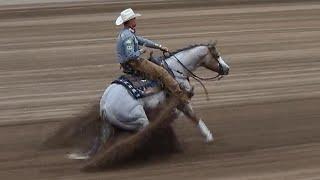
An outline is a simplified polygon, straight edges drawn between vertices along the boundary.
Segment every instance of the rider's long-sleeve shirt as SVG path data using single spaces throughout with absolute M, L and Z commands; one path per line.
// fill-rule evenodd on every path
M 122 30 L 121 30 L 118 36 L 117 43 L 117 52 L 118 62 L 120 63 L 124 63 L 130 60 L 136 60 L 141 54 L 139 50 L 139 44 L 140 46 L 144 45 L 151 48 L 159 48 L 159 45 L 152 41 L 136 35 L 135 34 L 131 29 L 126 29 L 126 28 Z

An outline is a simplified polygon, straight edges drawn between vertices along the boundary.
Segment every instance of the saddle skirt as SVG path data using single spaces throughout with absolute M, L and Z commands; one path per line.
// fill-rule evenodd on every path
M 136 99 L 138 99 L 146 97 L 152 95 L 161 91 L 162 89 L 161 83 L 159 81 L 146 79 L 142 77 L 128 74 L 124 74 L 126 75 L 121 75 L 119 78 L 112 82 L 112 83 L 119 84 L 125 87 L 132 96 Z

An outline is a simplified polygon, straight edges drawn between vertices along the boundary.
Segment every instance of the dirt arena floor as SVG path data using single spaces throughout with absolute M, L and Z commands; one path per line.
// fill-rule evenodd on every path
M 233 180 L 246 179 L 320 179 L 320 3 L 315 1 L 229 0 L 201 1 L 197 2 L 173 0 L 167 2 L 160 0 L 142 1 L 89 1 L 58 3 L 51 2 L 44 4 L 3 4 L 0 8 L 0 174 L 0 180 L 13 179 L 75 179 L 79 180 L 108 179 L 227 179 Z M 106 86 L 121 73 L 115 57 L 115 38 L 119 29 L 113 23 L 119 12 L 126 7 L 132 7 L 143 15 L 138 21 L 138 33 L 163 44 L 174 50 L 191 44 L 208 42 L 212 39 L 218 40 L 218 46 L 224 58 L 231 67 L 231 75 L 217 82 L 205 82 L 211 97 L 207 102 L 203 89 L 195 82 L 196 94 L 192 101 L 197 112 L 214 132 L 216 140 L 212 145 L 206 145 L 190 122 L 182 118 L 173 123 L 185 152 L 150 160 L 131 166 L 95 173 L 86 173 L 79 170 L 80 162 L 65 158 L 67 149 L 41 150 L 41 144 L 61 123 L 83 112 L 94 103 L 98 101 Z M 196 72 L 202 76 L 214 76 L 209 71 L 202 69 Z

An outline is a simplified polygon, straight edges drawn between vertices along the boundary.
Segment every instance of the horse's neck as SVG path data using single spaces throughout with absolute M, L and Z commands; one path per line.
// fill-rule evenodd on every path
M 166 60 L 170 69 L 172 70 L 176 77 L 176 79 L 179 83 L 186 91 L 190 92 L 192 91 L 192 87 L 189 81 L 189 70 L 192 71 L 196 70 L 200 65 L 202 61 L 204 56 L 204 52 L 202 52 L 206 49 L 202 47 L 197 47 L 184 51 L 182 51 L 178 53 Z M 179 60 L 183 65 L 183 66 L 177 61 Z M 188 70 L 184 69 L 188 67 Z
M 185 75 L 188 75 L 188 73 L 186 69 L 179 63 L 178 64 L 178 60 L 187 68 L 191 71 L 195 71 L 199 66 L 200 65 L 203 58 L 202 54 L 203 48 L 202 46 L 198 46 L 188 50 L 182 51 L 167 59 L 166 61 L 171 69 L 173 70 L 177 70 L 181 72 L 184 72 Z
M 182 51 L 169 58 L 165 60 L 167 63 L 170 69 L 175 73 L 179 72 L 183 72 L 185 74 L 182 76 L 176 77 L 176 79 L 179 83 L 184 89 L 185 90 L 189 92 L 192 92 L 192 87 L 189 82 L 188 78 L 189 74 L 179 62 L 178 64 L 178 60 L 186 67 L 191 71 L 193 71 L 197 69 L 203 58 L 203 55 L 205 48 L 199 46 L 188 50 Z M 151 108 L 157 107 L 157 105 L 165 100 L 165 95 L 163 91 L 161 92 L 156 94 L 145 98 L 143 98 L 145 105 L 145 107 Z

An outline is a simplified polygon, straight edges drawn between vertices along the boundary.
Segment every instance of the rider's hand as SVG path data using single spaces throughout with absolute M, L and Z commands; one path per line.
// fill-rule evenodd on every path
M 169 52 L 169 48 L 165 47 L 162 47 L 162 50 L 166 52 Z
M 169 52 L 169 49 L 166 47 L 159 44 L 156 44 L 156 45 L 160 50 L 165 52 Z
M 167 52 L 169 52 L 169 49 L 167 47 L 163 46 L 161 47 L 160 47 L 162 51 Z

